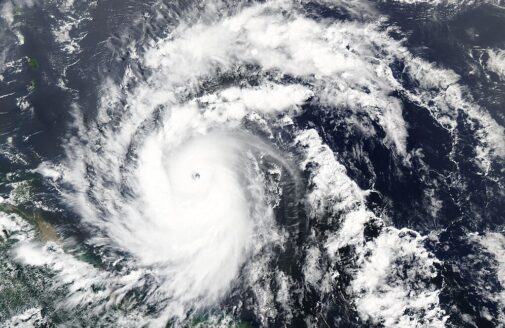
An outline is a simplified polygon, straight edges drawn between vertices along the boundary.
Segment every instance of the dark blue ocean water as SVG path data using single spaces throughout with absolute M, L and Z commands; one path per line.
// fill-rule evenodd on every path
M 454 144 L 452 135 L 432 118 L 427 110 L 399 92 L 392 95 L 403 104 L 403 116 L 408 125 L 407 151 L 423 147 L 423 162 L 416 159 L 408 166 L 379 139 L 369 138 L 354 127 L 345 125 L 345 118 L 355 114 L 344 108 L 321 108 L 316 101 L 305 104 L 303 113 L 295 119 L 300 128 L 315 128 L 345 166 L 349 175 L 363 189 L 374 188 L 368 199 L 368 206 L 378 215 L 388 217 L 388 223 L 397 228 L 410 228 L 424 235 L 436 234 L 437 238 L 428 238 L 427 247 L 441 262 L 435 283 L 441 289 L 440 300 L 443 309 L 450 315 L 447 324 L 453 327 L 472 327 L 463 317 L 470 316 L 477 327 L 496 327 L 498 323 L 482 312 L 483 307 L 489 309 L 493 318 L 503 305 L 483 296 L 483 285 L 490 289 L 485 292 L 503 291 L 495 271 L 487 269 L 496 266 L 495 259 L 468 238 L 470 233 L 503 232 L 505 221 L 505 199 L 503 195 L 505 176 L 503 162 L 492 162 L 489 175 L 483 175 L 473 161 L 475 141 L 471 127 L 465 125 L 463 111 L 458 126 L 458 142 Z M 8 198 L 13 182 L 29 179 L 35 198 L 46 205 L 43 209 L 28 202 L 19 204 L 15 211 L 40 214 L 50 223 L 58 227 L 63 235 L 76 240 L 86 240 L 90 232 L 81 230 L 78 217 L 61 198 L 53 186 L 31 171 L 45 161 L 56 162 L 63 160 L 67 137 L 76 133 L 71 124 L 73 118 L 70 109 L 77 106 L 87 124 L 93 124 L 100 96 L 98 86 L 105 76 L 119 84 L 127 64 L 138 65 L 141 73 L 141 64 L 132 60 L 125 46 L 134 39 L 142 50 L 144 40 L 163 35 L 172 26 L 176 26 L 182 13 L 198 6 L 184 1 L 169 5 L 166 16 L 152 20 L 150 25 L 141 24 L 152 11 L 149 1 L 142 4 L 132 1 L 99 1 L 91 11 L 91 19 L 83 22 L 78 30 L 87 32 L 80 43 L 82 52 L 67 55 L 47 28 L 63 14 L 45 3 L 22 8 L 19 29 L 24 37 L 24 44 L 16 47 L 9 45 L 13 40 L 0 41 L 6 47 L 8 58 L 21 60 L 20 71 L 6 70 L 0 83 L 0 95 L 13 94 L 0 99 L 0 196 Z M 389 17 L 388 24 L 398 27 L 408 49 L 415 55 L 461 75 L 460 83 L 468 88 L 476 103 L 486 109 L 498 123 L 505 126 L 505 83 L 496 75 L 488 75 L 478 61 L 484 48 L 505 48 L 505 8 L 487 4 L 455 8 L 425 4 L 406 5 L 390 2 L 380 2 L 375 4 L 380 12 Z M 343 286 L 328 303 L 324 311 L 317 295 L 308 295 L 299 304 L 305 313 L 324 313 L 329 327 L 371 326 L 358 318 Z M 4 301 L 9 297 L 22 298 L 35 288 L 33 296 L 51 308 L 51 303 L 30 279 L 36 279 L 19 267 L 19 284 L 24 286 L 21 295 L 11 296 L 0 293 L 0 304 L 10 304 L 10 308 L 22 307 L 22 301 Z M 332 10 L 320 4 L 307 2 L 304 7 L 308 16 L 331 20 L 350 20 L 351 16 L 344 9 Z M 294 250 L 286 251 L 279 261 L 296 276 L 298 252 Z M 390 69 L 406 88 L 417 88 L 403 73 L 405 63 L 398 62 Z M 427 189 L 433 189 L 441 205 L 434 215 L 426 196 Z M 259 327 L 259 322 L 252 312 L 245 310 L 240 315 L 243 321 Z M 247 299 L 247 295 L 232 295 L 223 305 L 230 308 L 239 300 Z M 371 239 L 384 227 L 372 224 L 366 232 Z M 20 110 L 17 98 L 26 96 L 30 109 Z M 311 223 L 307 229 L 315 229 L 323 235 L 328 227 Z M 303 327 L 305 318 L 301 315 L 293 319 L 293 327 Z M 377 122 L 370 121 L 370 126 L 381 136 L 385 133 Z M 57 86 L 63 70 L 66 78 L 65 89 Z M 305 238 L 303 234 L 295 245 L 303 247 Z M 282 321 L 271 322 L 273 327 L 283 327 Z M 11 314 L 0 311 L 0 321 Z M 341 255 L 344 262 L 353 251 Z M 342 276 L 342 283 L 349 282 L 351 277 Z M 6 212 L 14 209 L 5 206 L 0 208 Z M 89 257 L 98 255 L 91 248 Z

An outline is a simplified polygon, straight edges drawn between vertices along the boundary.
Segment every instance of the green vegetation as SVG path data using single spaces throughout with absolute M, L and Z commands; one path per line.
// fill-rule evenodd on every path
M 25 210 L 13 205 L 6 203 L 2 203 L 0 206 L 0 211 L 9 214 L 15 214 L 26 221 L 33 225 L 37 230 L 39 237 L 44 241 L 59 241 L 59 236 L 57 232 L 51 224 L 45 220 L 41 214 L 37 212 Z
M 28 90 L 31 91 L 35 90 L 36 86 L 36 82 L 35 80 L 31 80 L 30 84 L 28 86 Z
M 13 203 L 21 205 L 22 204 L 28 204 L 32 201 L 33 197 L 33 193 L 34 193 L 31 180 L 23 180 L 25 181 L 16 182 L 11 184 L 14 188 L 11 193 L 11 198 Z
M 14 11 L 14 16 L 17 17 L 22 15 L 23 14 L 22 9 L 21 7 L 16 7 Z
M 89 250 L 83 250 L 81 251 L 83 252 L 78 255 L 79 260 L 80 260 L 89 264 L 90 264 L 95 267 L 104 267 L 104 265 L 100 257 L 96 254 Z
M 34 70 L 38 70 L 40 66 L 36 58 L 32 57 L 26 57 L 27 62 L 29 67 Z

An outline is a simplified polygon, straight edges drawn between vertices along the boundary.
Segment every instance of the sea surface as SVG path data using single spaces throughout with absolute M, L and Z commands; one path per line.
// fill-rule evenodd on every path
M 0 327 L 505 327 L 505 2 L 498 0 L 397 0 L 145 1 L 1 0 L 0 9 Z

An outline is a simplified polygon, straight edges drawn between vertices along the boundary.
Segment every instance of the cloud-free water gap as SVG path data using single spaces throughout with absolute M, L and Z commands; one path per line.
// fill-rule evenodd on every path
M 237 325 L 244 321 L 254 326 L 394 325 L 443 327 L 453 314 L 441 294 L 445 287 L 438 278 L 440 262 L 425 246 L 435 242 L 440 231 L 433 231 L 429 238 L 399 225 L 393 228 L 389 215 L 399 215 L 386 203 L 393 193 L 385 191 L 376 208 L 368 207 L 367 198 L 378 176 L 388 181 L 393 173 L 418 180 L 420 189 L 429 186 L 419 202 L 414 199 L 404 220 L 414 217 L 421 201 L 429 209 L 439 209 L 442 179 L 432 181 L 434 168 L 422 153 L 435 145 L 423 140 L 413 149 L 407 141 L 418 127 L 406 119 L 405 99 L 435 125 L 447 130 L 448 149 L 458 143 L 474 149 L 465 161 L 496 164 L 502 153 L 503 130 L 484 109 L 477 106 L 455 73 L 414 56 L 402 40 L 406 33 L 391 25 L 374 5 L 364 0 L 307 2 L 271 1 L 266 3 L 208 2 L 201 6 L 183 3 L 169 6 L 158 0 L 153 8 L 140 9 L 130 2 L 116 12 L 114 3 L 100 2 L 96 6 L 109 9 L 87 17 L 135 24 L 131 33 L 121 33 L 116 25 L 70 26 L 82 35 L 104 27 L 100 35 L 111 33 L 111 40 L 95 48 L 88 36 L 79 47 L 60 49 L 68 55 L 82 57 L 73 69 L 79 72 L 100 72 L 83 95 L 73 89 L 72 106 L 59 108 L 75 115 L 64 144 L 65 156 L 47 159 L 35 169 L 54 187 L 54 197 L 73 213 L 60 213 L 79 238 L 66 231 L 60 243 L 38 243 L 29 228 L 15 220 L 0 222 L 13 232 L 5 261 L 22 268 L 27 276 L 43 271 L 44 290 L 58 291 L 58 297 L 43 300 L 65 314 L 58 321 L 71 326 L 72 320 L 91 325 L 112 322 L 122 326 L 208 326 Z M 82 243 L 101 259 L 102 265 L 93 265 L 70 246 Z M 18 311 L 13 322 L 29 315 L 54 318 L 52 311 L 38 311 L 34 309 Z M 365 169 L 372 173 L 360 188 L 352 178 Z M 437 172 L 438 176 L 461 176 L 461 187 L 468 181 L 460 172 Z M 56 86 L 63 92 L 77 82 L 63 79 Z M 377 144 L 387 161 L 369 154 Z M 481 177 L 494 173 L 475 167 Z M 437 222 L 430 215 L 428 210 L 423 222 Z M 471 143 L 461 137 L 461 124 Z M 57 5 L 52 1 L 39 5 L 45 8 Z M 52 65 L 42 65 L 38 71 L 50 70 Z M 81 42 L 58 38 L 70 45 Z M 79 222 L 68 222 L 70 217 L 78 217 Z M 7 203 L 16 199 L 5 194 Z

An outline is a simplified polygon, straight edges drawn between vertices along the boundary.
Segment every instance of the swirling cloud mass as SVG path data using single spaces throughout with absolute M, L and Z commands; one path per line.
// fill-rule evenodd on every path
M 410 134 L 415 129 L 406 117 L 419 110 L 449 140 L 442 155 L 456 168 L 467 164 L 479 175 L 502 181 L 496 165 L 505 157 L 504 129 L 490 113 L 477 104 L 456 73 L 412 54 L 400 32 L 375 6 L 364 1 L 273 1 L 232 5 L 223 1 L 212 1 L 176 8 L 158 1 L 152 17 L 131 22 L 144 36 L 142 41 L 124 36 L 115 50 L 127 53 L 129 58 L 118 77 L 105 72 L 98 82 L 95 113 L 84 110 L 87 104 L 75 95 L 71 104 L 72 124 L 64 139 L 64 157 L 41 163 L 34 171 L 54 187 L 64 207 L 76 217 L 70 228 L 62 226 L 57 240 L 38 240 L 33 230 L 14 214 L 0 216 L 0 227 L 17 237 L 11 254 L 16 264 L 51 272 L 47 285 L 60 313 L 73 313 L 88 326 L 95 320 L 126 326 L 233 326 L 249 320 L 258 326 L 345 326 L 350 322 L 391 327 L 445 327 L 455 314 L 443 303 L 444 283 L 440 279 L 444 265 L 433 245 L 440 235 L 415 230 L 416 224 L 394 224 L 394 215 L 374 204 L 381 173 L 373 159 L 364 155 L 367 140 L 373 140 L 388 157 L 383 165 L 419 174 L 419 181 L 431 181 L 430 163 L 422 144 L 416 146 Z M 437 217 L 443 209 L 431 184 L 421 196 L 429 214 Z M 21 320 L 47 321 L 35 306 L 5 321 L 8 327 Z M 82 38 L 70 39 L 71 33 L 58 39 L 71 56 L 79 53 Z M 347 140 L 351 156 L 334 146 L 335 135 L 345 136 L 358 135 L 356 145 Z M 498 75 L 501 52 L 491 52 L 489 65 Z M 356 176 L 356 170 L 375 170 L 369 181 Z M 62 314 L 58 319 L 63 326 L 74 326 L 73 317 Z M 463 162 L 454 151 L 463 145 L 468 153 Z M 498 311 L 495 323 L 504 319 L 503 311 Z M 62 76 L 61 83 L 68 83 L 69 77 Z M 90 253 L 99 260 L 89 260 Z

